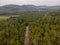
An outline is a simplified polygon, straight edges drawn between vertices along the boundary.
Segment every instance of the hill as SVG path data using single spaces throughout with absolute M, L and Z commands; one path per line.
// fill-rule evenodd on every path
M 39 11 L 52 10 L 59 10 L 60 8 L 60 6 L 48 6 L 44 5 L 40 6 L 30 5 L 20 5 L 8 4 L 10 5 L 6 5 L 0 6 L 0 15 L 5 15 L 9 14 L 7 15 L 12 14 L 18 14 L 23 11 Z

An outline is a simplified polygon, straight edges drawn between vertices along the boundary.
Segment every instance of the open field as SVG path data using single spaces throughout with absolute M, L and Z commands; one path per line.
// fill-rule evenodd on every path
M 8 16 L 0 16 L 0 20 L 4 20 L 7 19 L 11 17 L 16 17 L 20 15 L 10 15 Z
M 0 16 L 0 20 L 4 20 L 9 18 L 11 16 Z

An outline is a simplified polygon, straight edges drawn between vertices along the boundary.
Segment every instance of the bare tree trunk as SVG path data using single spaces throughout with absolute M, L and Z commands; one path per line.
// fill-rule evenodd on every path
M 29 45 L 29 26 L 26 26 L 25 33 L 25 43 L 24 41 L 25 45 Z

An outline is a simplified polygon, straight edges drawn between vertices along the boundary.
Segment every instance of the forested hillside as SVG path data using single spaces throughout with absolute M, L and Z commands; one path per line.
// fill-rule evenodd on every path
M 20 15 L 21 12 L 26 11 L 24 12 L 28 11 L 26 12 L 31 11 L 39 11 L 52 10 L 59 10 L 60 9 L 60 5 L 52 6 L 43 5 L 39 6 L 33 5 L 17 5 L 13 4 L 10 4 L 6 5 L 0 6 L 0 15 L 12 15 L 10 14 L 15 15 Z
M 24 44 L 25 36 L 24 38 L 25 34 L 25 29 L 28 24 L 29 28 L 29 45 L 60 45 L 60 10 L 50 11 L 52 10 L 48 11 L 50 10 L 46 11 L 32 11 L 24 12 L 20 13 L 20 16 L 16 17 L 10 17 L 9 19 L 3 20 L 0 21 L 0 45 L 26 45 Z

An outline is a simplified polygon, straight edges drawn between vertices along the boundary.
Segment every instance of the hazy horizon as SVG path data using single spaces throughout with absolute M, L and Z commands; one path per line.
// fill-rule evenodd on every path
M 22 5 L 36 5 L 37 6 L 42 5 L 53 6 L 60 5 L 60 0 L 0 0 L 0 6 L 5 5 L 11 4 Z

